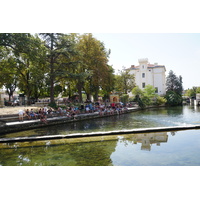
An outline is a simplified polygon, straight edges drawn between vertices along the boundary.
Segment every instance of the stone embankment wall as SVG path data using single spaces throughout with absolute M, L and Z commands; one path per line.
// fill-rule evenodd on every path
M 82 114 L 76 115 L 72 118 L 70 118 L 66 116 L 57 117 L 53 117 L 47 118 L 47 123 L 41 122 L 39 119 L 35 120 L 26 120 L 22 122 L 19 122 L 18 119 L 18 115 L 8 116 L 10 117 L 5 117 L 5 116 L 0 118 L 0 134 L 10 133 L 11 132 L 16 132 L 31 129 L 48 126 L 51 126 L 60 124 L 71 123 L 90 119 L 94 119 L 104 117 L 108 117 L 112 115 L 102 115 L 104 116 L 99 115 L 99 112 L 95 112 L 93 113 Z M 123 114 L 129 113 L 131 112 L 140 110 L 140 108 L 136 107 L 132 108 L 128 108 Z M 117 113 L 113 114 L 116 115 L 117 115 Z

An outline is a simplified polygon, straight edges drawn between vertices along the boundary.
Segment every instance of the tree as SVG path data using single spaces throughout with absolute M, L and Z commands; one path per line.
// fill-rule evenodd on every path
M 177 77 L 173 71 L 171 70 L 170 69 L 169 74 L 167 77 L 166 84 L 166 90 L 167 90 L 166 94 L 167 104 L 172 105 L 170 106 L 175 105 L 181 105 L 182 103 L 182 95 L 183 89 L 182 82 L 183 84 L 182 79 L 182 77 L 181 76 Z
M 133 88 L 132 92 L 135 96 L 135 101 L 139 103 L 138 104 L 141 108 L 145 108 L 145 106 L 146 106 L 142 100 L 142 99 L 144 95 L 144 93 L 142 89 L 141 89 L 137 86 Z
M 116 78 L 116 83 L 115 81 L 116 85 L 115 90 L 121 93 L 127 94 L 129 92 L 134 88 L 135 84 L 135 79 L 134 75 L 132 75 L 130 74 L 130 70 L 126 69 L 125 68 L 124 66 L 122 70 L 118 70 L 118 74 L 119 73 L 115 78 Z
M 32 97 L 38 98 L 40 96 L 50 95 L 50 101 L 54 104 L 54 96 L 63 91 L 70 96 L 75 92 L 79 92 L 80 101 L 82 101 L 82 90 L 86 92 L 88 97 L 94 95 L 96 101 L 98 98 L 99 91 L 106 95 L 113 90 L 114 82 L 114 71 L 112 66 L 108 65 L 108 59 L 110 54 L 110 50 L 107 50 L 102 42 L 93 37 L 92 34 L 84 34 L 80 36 L 76 34 L 44 33 L 39 35 L 34 35 L 22 33 L 16 34 L 13 33 L 9 34 L 0 34 L 0 87 L 5 86 L 9 89 L 8 92 L 11 96 L 16 85 L 29 99 Z
M 167 100 L 167 104 L 171 106 L 175 106 L 182 105 L 182 99 L 181 95 L 180 95 L 174 91 L 168 91 L 165 97 Z
M 101 87 L 103 95 L 104 100 L 109 98 L 109 96 L 110 92 L 114 90 L 115 78 L 114 71 L 113 67 L 108 65 L 108 69 L 106 78 L 104 79 L 103 79 Z
M 167 101 L 167 99 L 163 97 L 159 96 L 157 96 L 156 99 L 155 103 L 157 104 L 155 105 L 159 105 L 157 106 L 165 104 Z
M 166 103 L 166 99 L 163 97 L 159 97 L 159 95 L 155 93 L 156 89 L 151 85 L 146 85 L 146 86 L 143 90 L 141 89 L 137 86 L 132 90 L 132 92 L 135 96 L 135 99 L 138 103 L 141 108 L 143 108 L 147 106 L 151 105 L 155 103 L 156 105 L 160 105 Z
M 159 96 L 155 93 L 156 89 L 151 85 L 146 85 L 143 91 L 144 92 L 143 95 L 142 101 L 143 101 L 145 105 L 151 105 L 153 103 L 153 99 L 157 96 Z
M 50 101 L 51 103 L 55 103 L 54 95 L 54 91 L 55 83 L 60 81 L 59 78 L 64 79 L 62 78 L 66 78 L 66 73 L 67 69 L 66 68 L 71 64 L 70 60 L 70 56 L 74 53 L 73 48 L 73 44 L 69 37 L 66 35 L 59 33 L 44 33 L 39 35 L 43 36 L 42 37 L 45 43 L 45 45 L 47 49 L 47 64 L 49 68 L 47 74 L 49 79 L 50 89 Z M 63 58 L 67 58 L 65 59 L 69 62 L 62 62 Z
M 181 95 L 182 95 L 183 89 L 182 82 L 183 84 L 182 79 L 182 77 L 181 76 L 177 77 L 175 73 L 171 70 L 170 69 L 168 76 L 167 75 L 166 86 L 166 90 L 169 91 L 173 91 Z
M 80 84 L 85 91 L 87 95 L 87 98 L 90 99 L 91 95 L 94 95 L 94 99 L 98 101 L 98 94 L 101 88 L 102 89 L 108 91 L 111 87 L 107 86 L 112 83 L 113 77 L 112 75 L 113 71 L 112 67 L 108 65 L 108 59 L 110 52 L 111 51 L 107 51 L 103 43 L 98 40 L 94 38 L 92 34 L 82 34 L 84 35 L 80 36 L 79 43 L 77 44 L 77 48 L 79 52 L 80 58 L 80 72 L 84 75 L 88 75 L 85 79 L 81 79 L 82 84 Z
M 187 90 L 185 95 L 191 98 L 194 97 L 196 97 L 196 94 L 199 93 L 200 93 L 200 87 L 192 87 L 194 88 L 190 89 Z
M 11 97 L 13 94 L 16 88 L 17 84 L 17 77 L 15 73 L 14 67 L 16 64 L 14 57 L 11 54 L 10 50 L 5 48 L 6 47 L 0 47 L 0 82 L 0 87 L 3 87 L 3 85 L 6 89 L 6 91 L 9 96 L 9 101 L 11 101 Z
M 6 67 L 5 65 L 3 66 L 4 68 L 2 71 L 2 76 L 3 76 L 5 77 L 1 79 L 5 81 L 4 82 L 3 84 L 6 89 L 6 93 L 7 93 L 9 97 L 9 101 L 11 101 L 11 97 L 12 97 L 17 87 L 18 79 L 17 75 L 15 73 L 15 69 L 13 69 L 12 73 L 9 69 L 10 66 L 14 67 L 15 64 L 16 66 L 16 64 L 12 58 L 7 60 Z
M 29 33 L 0 33 L 0 46 L 3 46 L 7 48 L 12 49 L 12 51 L 15 56 L 19 56 L 20 53 L 28 53 L 30 50 L 30 46 L 28 44 L 30 40 L 31 34 Z
M 151 85 L 146 85 L 144 89 L 144 95 L 149 97 L 150 98 L 154 98 L 156 95 L 155 91 L 157 90 Z
M 13 89 L 16 87 L 10 87 L 13 83 L 13 86 L 16 84 L 16 81 L 14 81 L 16 79 L 16 75 L 14 65 L 16 65 L 16 61 L 15 59 L 17 55 L 18 57 L 20 53 L 25 53 L 30 51 L 29 46 L 30 45 L 27 45 L 31 35 L 27 33 L 0 33 L 0 62 L 1 60 L 0 66 L 1 70 L 0 79 L 0 86 L 4 85 L 5 86 L 9 86 L 11 90 L 7 93 L 11 93 L 10 94 L 14 92 Z M 12 80 L 15 82 L 11 83 L 12 82 Z
M 10 37 L 10 41 L 5 42 L 5 47 L 7 54 L 4 53 L 4 58 L 1 59 L 1 64 L 0 66 L 2 70 L 2 76 L 4 77 L 3 82 L 4 85 L 7 89 L 7 93 L 11 96 L 17 86 L 27 97 L 30 103 L 30 96 L 36 95 L 42 86 L 40 83 L 43 82 L 44 84 L 45 70 L 45 59 L 46 53 L 41 41 L 37 35 L 34 36 L 32 35 L 21 35 L 10 34 L 12 35 L 7 35 L 7 41 Z M 24 36 L 23 46 L 17 41 L 14 40 L 14 38 L 20 39 L 18 40 L 22 42 L 22 36 Z

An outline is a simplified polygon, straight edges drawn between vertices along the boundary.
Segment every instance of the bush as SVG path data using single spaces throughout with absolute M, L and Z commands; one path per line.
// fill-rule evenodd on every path
M 156 99 L 156 105 L 161 105 L 166 103 L 168 101 L 163 97 L 158 96 Z
M 165 97 L 167 100 L 167 104 L 171 106 L 175 106 L 182 105 L 182 96 L 179 94 L 173 91 L 169 91 L 169 93 L 168 91 Z
M 58 107 L 56 103 L 54 102 L 52 102 L 48 104 L 48 106 L 54 108 L 52 109 L 57 109 Z
M 125 94 L 123 94 L 120 99 L 121 99 L 121 100 L 124 104 L 128 102 L 129 95 Z
M 152 102 L 151 98 L 147 96 L 143 96 L 141 99 L 144 105 L 150 106 L 152 103 Z

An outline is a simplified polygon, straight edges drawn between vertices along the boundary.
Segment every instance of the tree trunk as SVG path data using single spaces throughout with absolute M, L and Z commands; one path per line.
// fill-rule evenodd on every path
M 54 103 L 55 102 L 54 95 L 54 70 L 53 61 L 53 57 L 51 56 L 50 71 L 50 103 Z
M 68 90 L 68 97 L 70 100 L 71 96 L 71 88 L 70 83 L 67 84 Z
M 94 101 L 98 101 L 98 90 L 96 90 L 94 96 Z
M 12 90 L 12 88 L 7 88 L 6 91 L 7 89 L 7 93 L 9 97 L 9 101 L 11 101 L 11 98 L 15 90 Z
M 50 80 L 50 102 L 53 103 L 55 102 L 54 95 L 54 80 L 53 75 L 51 75 Z
M 11 100 L 11 96 L 13 96 L 9 94 L 9 103 Z
M 50 64 L 50 103 L 54 103 L 55 102 L 54 95 L 54 62 L 52 53 L 53 51 L 53 32 L 51 35 L 51 48 L 50 46 L 51 51 Z
M 79 103 L 82 103 L 83 99 L 82 101 L 82 89 L 83 83 L 82 82 L 78 82 L 77 86 L 78 90 L 79 98 Z

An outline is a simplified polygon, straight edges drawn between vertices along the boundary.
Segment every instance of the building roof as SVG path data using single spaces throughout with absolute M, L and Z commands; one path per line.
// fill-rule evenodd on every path
M 164 65 L 160 65 L 148 64 L 147 68 L 151 69 L 156 68 L 164 68 L 166 67 Z M 128 69 L 133 70 L 138 70 L 139 68 L 139 66 L 131 65 L 132 66 Z M 166 70 L 167 69 L 165 69 L 165 70 Z

